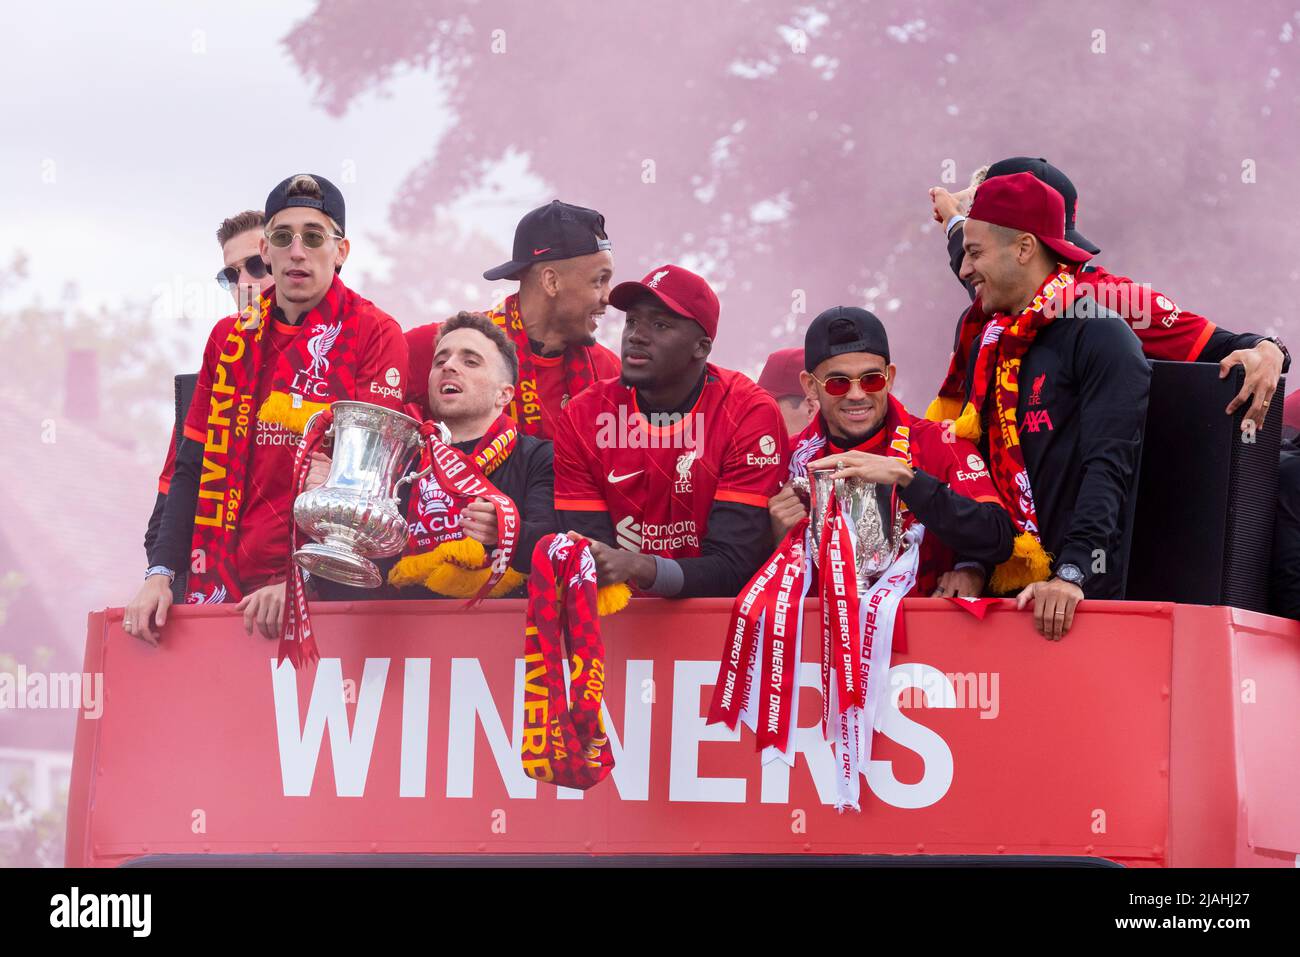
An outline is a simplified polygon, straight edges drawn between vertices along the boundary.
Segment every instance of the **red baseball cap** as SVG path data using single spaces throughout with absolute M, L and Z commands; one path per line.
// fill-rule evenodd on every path
M 800 373 L 804 368 L 804 349 L 799 346 L 775 351 L 767 358 L 757 384 L 776 399 L 788 396 L 803 397 L 804 393 L 800 379 Z
M 716 336 L 720 310 L 719 300 L 707 282 L 700 276 L 682 267 L 672 264 L 666 264 L 652 270 L 641 282 L 629 281 L 618 284 L 609 294 L 609 303 L 625 312 L 641 293 L 649 293 L 659 300 L 666 309 L 680 316 L 694 320 L 711 339 Z
M 1084 263 L 1094 255 L 1065 239 L 1065 202 L 1061 193 L 1027 172 L 987 179 L 978 187 L 969 214 L 970 219 L 1031 233 L 1056 254 L 1069 262 Z

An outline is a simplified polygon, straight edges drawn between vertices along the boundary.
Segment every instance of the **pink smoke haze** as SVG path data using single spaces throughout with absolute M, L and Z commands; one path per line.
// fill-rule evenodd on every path
M 1104 250 L 1096 261 L 1155 288 L 1228 329 L 1295 339 L 1300 239 L 1299 8 L 1294 1 L 1192 7 L 1176 3 L 1020 4 L 947 0 L 798 0 L 519 3 L 303 1 L 292 4 L 138 5 L 114 52 L 97 41 L 84 56 L 51 46 L 47 10 L 13 14 L 15 49 L 30 39 L 46 71 L 5 84 L 0 110 L 7 136 L 0 201 L 0 473 L 8 516 L 0 532 L 0 668 L 79 672 L 88 611 L 129 601 L 146 567 L 142 541 L 171 424 L 171 374 L 196 369 L 208 328 L 226 304 L 210 278 L 222 265 L 211 235 L 224 216 L 259 205 L 274 182 L 301 169 L 332 177 L 347 195 L 354 256 L 343 278 L 411 329 L 464 308 L 485 308 L 510 289 L 480 276 L 509 254 L 515 220 L 552 197 L 602 210 L 614 245 L 617 282 L 671 260 L 702 272 L 719 292 L 723 311 L 713 359 L 755 377 L 771 350 L 800 344 L 807 321 L 831 304 L 863 305 L 887 324 L 901 397 L 919 413 L 945 371 L 955 322 L 968 298 L 949 270 L 942 228 L 930 219 L 929 187 L 964 188 L 976 167 L 1012 155 L 1044 156 L 1071 176 L 1080 193 L 1078 228 Z M 0 712 L 0 864 L 61 862 L 63 797 L 76 710 Z M 616 347 L 622 316 L 611 308 L 598 335 Z M 24 811 L 8 814 L 3 796 L 21 792 Z M 209 298 L 194 306 L 176 298 L 192 288 Z

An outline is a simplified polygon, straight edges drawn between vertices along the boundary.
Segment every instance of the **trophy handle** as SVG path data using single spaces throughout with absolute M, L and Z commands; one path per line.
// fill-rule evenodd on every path
M 413 471 L 408 473 L 397 480 L 392 489 L 392 497 L 397 498 L 402 487 L 407 484 L 417 481 L 423 478 L 432 471 L 433 465 L 431 464 L 418 471 Z
M 303 431 L 303 436 L 310 434 L 318 417 L 322 415 L 324 410 L 313 413 L 308 419 Z M 326 429 L 321 438 L 321 444 L 323 448 L 327 442 L 332 440 L 334 430 L 332 422 Z
M 405 485 L 422 479 L 432 471 L 433 466 L 432 464 L 417 472 L 410 472 L 400 478 L 393 486 L 392 497 L 397 498 L 400 490 Z M 451 443 L 452 439 L 449 427 L 442 421 L 436 421 L 440 440 L 444 445 Z

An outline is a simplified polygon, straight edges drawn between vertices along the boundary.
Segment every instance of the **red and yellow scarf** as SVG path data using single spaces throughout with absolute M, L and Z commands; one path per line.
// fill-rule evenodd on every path
M 481 543 L 465 535 L 460 526 L 460 514 L 474 496 L 440 479 L 438 471 L 434 469 L 417 482 L 412 490 L 407 513 L 409 526 L 408 543 L 403 556 L 390 572 L 388 582 L 400 588 L 419 583 L 437 594 L 453 597 L 469 597 L 478 593 L 492 573 L 492 560 Z M 465 463 L 474 465 L 471 475 L 482 483 L 506 461 L 515 449 L 518 433 L 515 421 L 502 413 L 476 444 Z M 525 576 L 509 566 L 489 593 L 489 597 L 499 597 L 513 591 L 523 583 Z M 434 464 L 426 446 L 421 452 L 420 471 Z
M 606 682 L 604 649 L 596 609 L 596 565 L 586 539 L 571 540 L 562 533 L 543 537 L 534 548 L 529 579 L 525 651 L 524 719 L 521 752 L 523 770 L 533 780 L 586 790 L 603 780 L 614 767 L 614 759 L 600 709 Z M 566 682 L 566 664 L 571 672 Z
M 1045 280 L 1027 307 L 1016 315 L 996 315 L 981 330 L 974 328 L 983 314 L 976 302 L 964 317 L 958 345 L 939 397 L 931 404 L 926 417 L 938 422 L 954 418 L 954 392 L 960 388 L 961 399 L 965 399 L 965 374 L 972 348 L 978 350 L 968 400 L 953 421 L 955 435 L 978 443 L 981 436 L 981 417 L 989 420 L 988 455 L 990 474 L 1003 502 L 1019 531 L 1011 558 L 996 568 L 988 586 L 994 594 L 1005 594 L 1050 577 L 1050 557 L 1044 550 L 1039 539 L 1035 506 L 1018 433 L 1018 375 L 1023 358 L 1039 332 L 1058 317 L 1073 298 L 1077 267 L 1060 264 Z
M 253 421 L 257 387 L 262 374 L 266 333 L 277 302 L 274 287 L 243 311 L 222 343 L 212 381 L 204 436 L 188 436 L 205 444 L 192 547 L 196 559 L 189 574 L 189 603 L 219 603 L 243 598 L 235 564 L 240 512 L 246 501 L 246 480 L 256 425 Z M 278 424 L 301 435 L 312 414 L 327 409 L 332 401 L 352 398 L 355 394 L 358 317 L 347 305 L 351 294 L 336 276 L 321 302 L 302 317 L 299 332 L 279 356 L 270 374 L 270 391 L 256 412 L 258 422 Z
M 519 364 L 519 380 L 515 395 L 506 411 L 519 425 L 525 434 L 543 438 L 542 420 L 543 414 L 538 375 L 528 336 L 521 317 L 518 294 L 511 294 L 499 305 L 488 311 L 487 316 L 492 322 L 505 331 L 515 345 Z M 595 370 L 588 349 L 580 346 L 569 346 L 564 353 L 565 389 L 569 397 L 575 396 L 595 380 Z

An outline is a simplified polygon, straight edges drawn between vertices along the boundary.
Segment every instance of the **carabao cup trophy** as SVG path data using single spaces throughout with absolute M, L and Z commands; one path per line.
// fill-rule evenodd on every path
M 859 594 L 863 593 L 899 555 L 904 547 L 902 514 L 892 485 L 871 483 L 853 479 L 835 479 L 835 468 L 810 469 L 810 478 L 796 478 L 792 481 L 796 489 L 808 495 L 810 500 L 810 529 L 814 547 L 813 558 L 818 562 L 827 506 L 833 495 L 854 532 L 855 548 L 855 567 Z
M 339 401 L 332 404 L 333 421 L 324 436 L 333 443 L 331 469 L 324 485 L 297 495 L 293 514 L 299 530 L 318 541 L 304 545 L 294 553 L 294 559 L 308 572 L 346 585 L 378 588 L 384 581 L 373 559 L 391 556 L 401 551 L 407 541 L 408 523 L 399 506 L 398 494 L 403 484 L 417 479 L 429 470 L 402 475 L 421 442 L 419 422 L 408 415 L 361 401 Z M 444 441 L 451 440 L 445 426 L 441 426 Z

